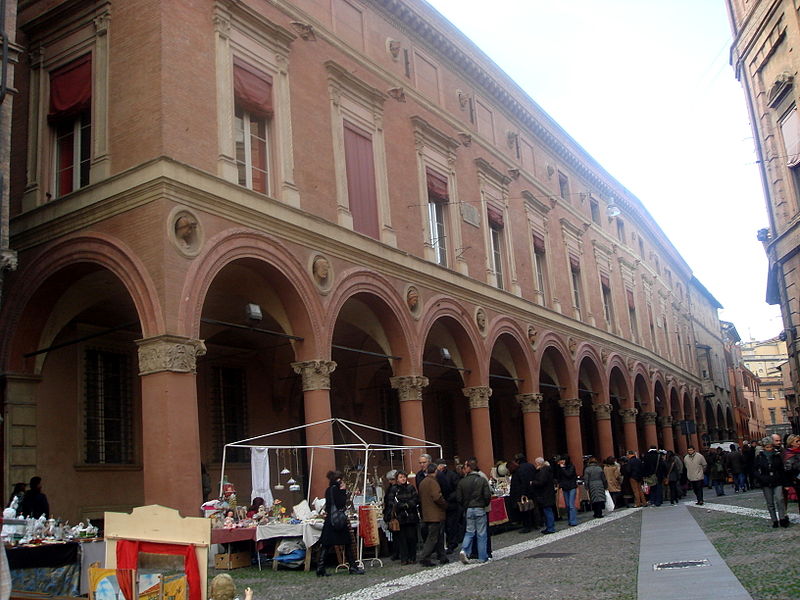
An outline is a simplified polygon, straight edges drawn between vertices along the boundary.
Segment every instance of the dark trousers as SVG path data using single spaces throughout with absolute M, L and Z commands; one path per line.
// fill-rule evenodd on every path
M 663 486 L 660 482 L 650 487 L 649 500 L 650 504 L 657 506 L 661 506 L 663 499 Z
M 427 536 L 424 542 L 422 550 L 419 557 L 420 561 L 429 560 L 435 550 L 438 560 L 443 561 L 447 561 L 444 544 L 444 522 L 427 522 Z
M 689 481 L 689 482 L 696 497 L 697 502 L 703 502 L 703 496 L 704 480 L 698 480 L 696 481 Z
M 603 517 L 603 511 L 605 507 L 605 500 L 600 502 L 592 502 L 591 504 L 593 511 L 593 515 L 595 518 L 599 518 Z
M 317 573 L 325 573 L 325 561 L 328 553 L 332 546 L 323 546 L 318 550 L 317 563 Z M 358 567 L 353 550 L 353 543 L 344 546 L 346 558 L 351 571 L 356 569 Z
M 398 546 L 398 553 L 401 561 L 416 561 L 417 537 L 417 523 L 410 524 L 401 524 L 400 531 L 394 533 L 394 537 Z
M 445 530 L 446 534 L 446 547 L 452 551 L 460 544 L 463 539 L 465 526 L 463 520 L 463 511 L 458 507 L 448 508 L 446 514 Z
M 680 496 L 678 489 L 678 482 L 670 480 L 668 486 L 669 484 L 669 488 L 670 502 L 671 504 L 679 502 Z

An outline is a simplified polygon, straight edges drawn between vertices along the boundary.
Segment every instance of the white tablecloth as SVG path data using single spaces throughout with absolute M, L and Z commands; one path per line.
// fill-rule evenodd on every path
M 306 548 L 310 548 L 320 539 L 322 532 L 322 522 L 316 523 L 303 522 L 298 524 L 284 523 L 272 523 L 257 526 L 256 540 L 259 541 L 273 538 L 294 537 L 302 537 L 304 543 Z

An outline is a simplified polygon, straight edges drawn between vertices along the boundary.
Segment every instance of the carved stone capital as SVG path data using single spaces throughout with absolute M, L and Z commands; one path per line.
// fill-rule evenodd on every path
M 575 398 L 569 399 L 563 399 L 559 400 L 558 404 L 562 407 L 565 417 L 574 416 L 579 416 L 582 403 L 581 399 Z
M 610 403 L 599 403 L 597 404 L 593 404 L 593 409 L 595 413 L 595 420 L 607 420 L 611 418 L 611 413 L 613 408 Z
M 654 412 L 643 412 L 642 415 L 643 423 L 646 425 L 655 425 L 658 414 Z
M 155 337 L 137 340 L 139 364 L 139 375 L 142 376 L 160 372 L 196 373 L 196 359 L 206 353 L 206 348 L 203 341 L 179 336 L 167 335 L 163 335 Z
M 463 388 L 462 391 L 465 397 L 469 398 L 469 403 L 470 409 L 484 408 L 488 408 L 489 404 L 489 398 L 492 394 L 492 389 L 487 386 L 477 386 L 475 387 Z
M 294 372 L 302 376 L 302 383 L 303 391 L 330 390 L 330 375 L 335 369 L 337 365 L 334 361 L 316 360 L 291 363 Z
M 107 34 L 110 22 L 110 10 L 106 10 L 96 16 L 93 21 L 94 22 L 95 30 L 98 36 L 103 36 Z
M 522 394 L 517 394 L 515 397 L 523 413 L 532 413 L 534 412 L 539 413 L 541 409 L 540 405 L 543 399 L 543 395 L 540 393 L 526 393 Z
M 398 389 L 399 402 L 410 401 L 422 401 L 422 390 L 429 385 L 429 379 L 424 376 L 398 376 L 390 378 L 390 384 L 393 389 Z
M 659 417 L 659 423 L 662 429 L 663 428 L 671 428 L 673 424 L 673 417 L 670 415 L 667 415 Z
M 16 251 L 9 249 L 2 249 L 0 252 L 0 271 L 6 270 L 13 271 L 17 269 L 18 264 L 18 260 Z
M 638 409 L 634 408 L 623 408 L 619 411 L 622 418 L 622 423 L 636 423 L 636 417 L 638 413 Z

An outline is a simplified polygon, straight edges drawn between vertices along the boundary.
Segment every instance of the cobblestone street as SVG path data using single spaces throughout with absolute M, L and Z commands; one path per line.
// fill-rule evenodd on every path
M 415 565 L 401 566 L 385 557 L 383 567 L 367 567 L 367 574 L 358 578 L 344 573 L 320 580 L 312 573 L 265 570 L 259 574 L 256 568 L 242 569 L 231 572 L 240 588 L 249 585 L 254 588 L 256 600 L 273 597 L 275 588 L 280 587 L 280 598 L 287 600 L 374 600 L 380 598 L 450 599 L 507 600 L 636 599 L 643 511 L 680 511 L 665 503 L 659 508 L 618 510 L 601 520 L 590 519 L 590 513 L 580 513 L 581 526 L 568 528 L 565 521 L 558 522 L 556 535 L 522 534 L 513 529 L 492 537 L 494 559 L 485 565 L 461 565 L 454 554 L 450 565 L 428 569 Z M 776 566 L 773 561 L 775 548 L 787 548 L 800 537 L 799 519 L 795 502 L 789 506 L 794 525 L 788 529 L 772 530 L 760 490 L 739 494 L 709 499 L 704 507 L 696 507 L 689 497 L 684 499 L 690 513 L 753 599 L 780 600 L 800 597 L 800 590 L 788 563 Z M 691 546 L 686 547 L 686 558 L 695 558 Z

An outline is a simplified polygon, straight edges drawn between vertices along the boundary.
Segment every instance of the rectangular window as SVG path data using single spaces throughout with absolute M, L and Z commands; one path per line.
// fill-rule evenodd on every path
M 446 177 L 430 169 L 426 169 L 426 181 L 428 198 L 430 243 L 435 255 L 435 259 L 438 264 L 444 266 L 448 265 L 447 248 L 446 215 L 446 206 L 449 201 L 448 184 Z
M 769 408 L 770 419 L 770 423 L 774 425 L 775 424 L 777 423 L 776 418 L 776 409 L 774 408 Z
M 487 216 L 490 229 L 490 236 L 492 263 L 492 269 L 495 275 L 495 283 L 497 288 L 504 289 L 502 256 L 503 252 L 503 240 L 504 220 L 503 213 L 501 208 L 492 204 L 487 204 Z
M 270 122 L 273 115 L 272 92 L 272 78 L 238 59 L 234 59 L 234 82 L 235 116 L 234 114 L 236 161 L 239 184 L 255 191 L 266 194 L 270 193 Z
M 89 348 L 85 353 L 84 377 L 85 403 L 84 426 L 84 440 L 85 446 L 84 461 L 89 464 L 132 464 L 134 441 L 132 419 L 133 407 L 131 379 L 128 356 L 125 354 Z
M 614 312 L 613 311 L 613 303 L 609 279 L 607 275 L 601 274 L 600 278 L 601 280 L 601 288 L 605 321 L 609 328 L 613 327 Z
M 649 328 L 651 337 L 651 341 L 652 347 L 654 352 L 658 353 L 658 346 L 653 317 L 652 309 L 650 305 L 648 305 L 648 310 Z
M 618 217 L 616 222 L 617 226 L 617 237 L 621 243 L 626 244 L 625 223 Z
M 566 200 L 569 199 L 569 181 L 566 175 L 559 171 L 558 173 L 559 193 L 561 198 Z
M 644 243 L 642 238 L 640 234 L 638 241 L 639 251 L 639 255 L 642 260 L 646 259 L 645 258 L 645 254 Z
M 571 283 L 573 299 L 573 306 L 576 314 L 576 318 L 581 319 L 581 299 L 582 295 L 580 275 L 580 266 L 579 259 L 573 255 L 569 256 L 571 279 Z
M 598 201 L 594 198 L 590 198 L 590 204 L 591 218 L 594 223 L 600 225 L 601 223 L 599 205 Z
M 353 230 L 379 240 L 379 223 L 372 137 L 369 133 L 345 120 L 344 125 L 344 142 L 347 184 L 349 205 L 353 220 Z
M 50 72 L 50 91 L 48 119 L 54 135 L 53 161 L 53 187 L 56 197 L 60 197 L 87 185 L 89 181 L 91 150 L 91 123 L 92 71 L 91 54 L 87 54 Z
M 533 237 L 534 251 L 534 265 L 537 289 L 540 299 L 541 305 L 547 305 L 547 265 L 544 239 L 540 236 L 534 233 Z
M 234 442 L 243 439 L 247 436 L 247 400 L 245 376 L 245 372 L 242 368 L 220 367 L 215 367 L 211 370 L 213 375 L 212 388 L 212 433 L 214 457 L 214 461 L 221 461 L 225 444 Z M 247 448 L 229 448 L 225 458 L 227 462 L 249 462 L 250 454 Z
M 632 290 L 626 289 L 626 294 L 632 338 L 634 342 L 639 343 L 639 333 L 634 294 Z

